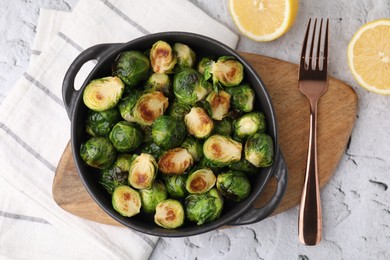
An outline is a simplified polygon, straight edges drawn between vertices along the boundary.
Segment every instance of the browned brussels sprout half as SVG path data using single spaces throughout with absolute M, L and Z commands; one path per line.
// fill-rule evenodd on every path
M 139 193 L 135 190 L 130 187 L 125 185 L 121 185 L 116 188 L 115 189 L 112 195 L 112 204 L 114 209 L 123 216 L 127 217 L 131 217 L 139 213 L 141 208 L 141 199 Z
M 114 125 L 121 120 L 121 116 L 118 109 L 117 108 L 114 108 L 99 112 L 98 112 L 90 110 L 88 112 L 88 116 L 86 122 L 86 132 L 93 136 L 98 136 L 107 137 L 113 126 Z
M 142 141 L 143 137 L 142 132 L 137 128 L 135 124 L 125 121 L 120 121 L 113 127 L 109 135 L 109 139 L 115 148 L 118 152 L 128 152 L 133 151 L 138 148 Z
M 214 84 L 220 84 L 226 87 L 231 87 L 240 84 L 244 77 L 244 70 L 243 65 L 232 56 L 223 56 L 218 58 L 217 62 L 213 62 L 209 67 L 205 69 L 204 73 L 204 77 L 207 79 L 212 78 Z
M 213 91 L 207 96 L 206 100 L 209 104 L 210 105 L 211 115 L 213 119 L 217 120 L 221 120 L 228 114 L 230 106 L 231 95 L 227 92 L 222 90 L 217 91 L 219 92 Z
M 211 169 L 205 168 L 203 169 L 199 169 L 189 174 L 189 175 L 186 182 L 186 188 L 189 193 L 194 194 L 199 194 L 204 193 L 208 191 L 215 185 L 216 179 L 215 175 L 214 174 Z
M 167 42 L 159 40 L 152 47 L 150 51 L 150 60 L 152 67 L 153 71 L 156 73 L 166 73 L 168 74 L 173 72 L 173 68 L 174 68 L 177 62 L 176 56 L 175 56 L 171 47 Z
M 251 112 L 244 115 L 238 119 L 234 122 L 234 136 L 240 140 L 242 140 L 258 132 L 261 133 L 265 132 L 266 128 L 266 123 L 264 114 L 261 112 Z
M 195 64 L 196 56 L 194 51 L 187 45 L 180 43 L 175 43 L 173 47 L 173 50 L 177 58 L 177 66 L 179 69 L 186 68 L 193 68 Z
M 232 95 L 232 100 L 231 104 L 234 109 L 245 112 L 251 112 L 253 109 L 255 97 L 255 94 L 253 90 L 248 83 L 245 83 L 235 87 L 226 88 L 226 91 Z
M 89 166 L 101 169 L 107 168 L 113 164 L 116 158 L 116 152 L 114 147 L 108 139 L 103 137 L 92 137 L 80 146 L 80 155 L 84 162 Z
M 169 104 L 168 98 L 163 95 L 162 92 L 156 91 L 154 92 L 146 93 L 141 96 L 137 101 L 133 109 L 133 114 L 135 122 L 139 124 L 148 126 L 152 125 L 155 120 L 160 116 L 163 115 Z
M 162 73 L 153 73 L 148 79 L 145 84 L 144 86 L 146 90 L 159 91 L 163 93 L 166 97 L 169 97 L 171 92 L 171 85 L 172 85 L 170 77 L 166 74 Z
M 216 185 L 218 190 L 223 196 L 229 200 L 236 201 L 236 202 L 241 201 L 247 197 L 250 193 L 251 189 L 250 182 L 247 176 L 243 172 L 239 171 L 234 171 L 230 170 L 230 171 L 224 173 L 220 173 L 217 178 L 217 182 Z
M 149 154 L 142 153 L 132 161 L 129 171 L 128 181 L 131 186 L 137 189 L 150 189 L 156 177 L 158 168 L 157 162 L 153 156 Z
M 144 212 L 149 213 L 155 213 L 157 204 L 168 197 L 167 191 L 164 184 L 159 180 L 156 180 L 150 189 L 143 189 L 139 191 L 139 192 L 141 196 L 142 208 Z
M 212 166 L 220 167 L 227 166 L 231 163 L 237 161 L 241 160 L 242 144 L 234 140 L 229 137 L 220 135 L 212 135 L 204 142 L 203 149 L 203 153 L 206 159 L 210 162 Z
M 182 148 L 174 148 L 167 151 L 163 154 L 161 156 L 158 163 L 159 169 L 162 173 L 167 174 L 177 174 L 175 175 L 183 174 L 189 167 L 193 165 L 193 159 L 191 155 L 186 149 Z
M 83 101 L 86 106 L 90 109 L 94 111 L 103 111 L 115 107 L 118 103 L 123 93 L 125 86 L 121 79 L 117 77 L 105 77 L 98 79 L 92 80 L 85 88 L 83 95 Z
M 186 135 L 186 128 L 184 122 L 178 120 L 173 117 L 165 115 L 162 115 L 155 120 L 152 126 L 152 134 L 153 140 L 157 145 L 166 150 L 172 148 L 179 146 L 183 141 Z
M 156 207 L 156 212 L 154 218 L 155 223 L 160 226 L 164 228 L 171 229 L 177 228 L 183 225 L 184 221 L 185 215 L 184 209 L 182 205 L 179 201 L 172 199 L 167 199 L 158 203 Z
M 100 181 L 99 181 L 106 190 L 111 194 L 113 193 L 114 189 L 118 186 L 122 185 L 127 184 L 128 174 L 130 167 L 130 165 L 133 159 L 133 156 L 129 154 L 120 154 L 117 158 L 113 165 L 107 169 L 102 170 L 102 175 Z
M 150 67 L 149 59 L 140 51 L 126 51 L 119 54 L 114 63 L 112 67 L 113 75 L 119 77 L 127 86 L 134 87 L 142 80 L 145 79 L 149 71 Z
M 203 108 L 199 107 L 193 107 L 189 113 L 185 116 L 185 122 L 188 132 L 192 135 L 198 138 L 205 138 L 209 136 L 213 130 L 214 124 L 213 120 L 211 119 Z
M 274 151 L 272 138 L 268 135 L 264 133 L 257 133 L 247 138 L 244 151 L 245 155 L 245 159 L 253 165 L 257 167 L 270 167 L 273 163 Z

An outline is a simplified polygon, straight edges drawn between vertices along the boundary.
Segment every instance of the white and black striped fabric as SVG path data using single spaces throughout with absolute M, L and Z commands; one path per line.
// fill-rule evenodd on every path
M 182 0 L 147 0 L 137 1 L 115 0 L 80 0 L 72 13 L 43 10 L 38 24 L 31 65 L 28 70 L 12 89 L 0 107 L 0 257 L 26 259 L 148 259 L 158 239 L 129 229 L 99 224 L 76 217 L 64 211 L 56 205 L 52 197 L 52 183 L 59 160 L 66 145 L 70 138 L 70 124 L 62 100 L 61 91 L 62 81 L 68 67 L 80 52 L 95 44 L 111 42 L 125 42 L 146 34 L 165 31 L 187 31 L 207 35 L 235 48 L 239 38 L 228 29 L 211 18 L 192 3 Z M 81 79 L 87 75 L 82 70 L 79 74 Z

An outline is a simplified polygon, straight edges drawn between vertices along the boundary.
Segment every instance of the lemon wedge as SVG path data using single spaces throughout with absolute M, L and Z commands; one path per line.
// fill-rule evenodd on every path
M 271 41 L 277 39 L 289 30 L 294 23 L 298 10 L 298 0 L 229 0 L 229 8 L 231 16 L 237 27 L 244 36 L 256 41 Z
M 362 26 L 353 36 L 349 44 L 347 53 L 349 66 L 352 73 L 356 80 L 361 86 L 369 91 L 384 95 L 390 95 L 390 19 L 380 19 L 368 23 Z

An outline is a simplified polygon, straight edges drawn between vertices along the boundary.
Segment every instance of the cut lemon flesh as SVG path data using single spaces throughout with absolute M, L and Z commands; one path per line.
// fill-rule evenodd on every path
M 355 34 L 350 41 L 348 48 L 348 62 L 352 73 L 356 80 L 363 88 L 376 93 L 386 95 L 390 95 L 390 19 L 381 19 L 363 25 Z
M 271 41 L 278 38 L 289 30 L 295 21 L 298 9 L 298 0 L 229 0 L 229 9 L 233 20 L 242 34 L 256 41 Z

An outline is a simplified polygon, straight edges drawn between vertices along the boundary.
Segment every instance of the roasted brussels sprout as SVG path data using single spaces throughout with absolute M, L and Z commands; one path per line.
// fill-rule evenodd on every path
M 264 114 L 261 112 L 251 112 L 244 115 L 238 119 L 234 122 L 234 136 L 240 140 L 242 140 L 258 132 L 261 133 L 265 132 L 266 128 L 266 123 Z
M 152 126 L 152 134 L 153 140 L 157 145 L 166 150 L 179 146 L 183 141 L 186 135 L 186 127 L 183 121 L 178 120 L 173 117 L 165 115 L 162 115 L 155 120 Z
M 121 121 L 114 125 L 109 135 L 109 139 L 115 148 L 118 152 L 128 152 L 133 151 L 138 148 L 141 143 L 143 139 L 142 132 L 132 123 L 125 121 Z
M 108 139 L 103 137 L 93 137 L 88 140 L 85 143 L 81 144 L 80 151 L 80 155 L 84 162 L 89 166 L 101 169 L 107 168 L 113 164 L 116 158 L 116 152 L 114 147 Z
M 189 113 L 191 109 L 191 106 L 187 105 L 188 104 L 181 103 L 175 100 L 170 104 L 170 107 L 168 113 L 171 116 L 177 119 L 178 120 L 184 120 L 185 115 Z
M 214 128 L 213 133 L 216 134 L 222 135 L 226 135 L 230 136 L 232 134 L 233 130 L 233 125 L 231 119 L 227 117 L 226 117 L 219 121 L 215 121 L 214 124 Z
M 141 95 L 141 93 L 138 89 L 131 88 L 128 92 L 123 95 L 121 100 L 118 105 L 119 110 L 121 115 L 123 119 L 129 122 L 135 122 L 135 120 L 133 114 L 133 109 L 138 100 Z
M 168 98 L 163 95 L 162 92 L 157 91 L 153 92 L 142 94 L 137 101 L 133 109 L 133 114 L 135 122 L 141 125 L 146 125 L 150 126 L 159 116 L 163 115 L 169 104 Z
M 142 153 L 132 161 L 129 171 L 128 181 L 131 186 L 137 189 L 149 189 L 152 185 L 156 177 L 157 173 L 158 167 L 157 163 L 155 159 L 151 154 Z
M 196 56 L 194 51 L 187 45 L 180 43 L 175 43 L 173 47 L 173 50 L 177 58 L 177 66 L 179 69 L 188 68 L 193 68 L 195 64 L 195 62 Z
M 200 160 L 200 159 L 203 155 L 203 145 L 199 140 L 192 137 L 188 136 L 181 145 L 181 147 L 186 149 L 192 156 L 195 163 L 196 162 Z
M 127 184 L 128 174 L 130 167 L 130 165 L 133 159 L 133 156 L 129 154 L 120 154 L 117 158 L 113 165 L 106 169 L 102 170 L 102 174 L 101 178 L 99 182 L 108 192 L 108 193 L 112 194 L 115 188 L 121 185 L 123 185 Z
M 239 161 L 241 158 L 242 144 L 234 140 L 229 137 L 220 135 L 212 135 L 204 142 L 203 149 L 203 153 L 206 159 L 210 161 L 211 165 L 218 167 L 223 166 L 227 166 L 231 163 L 235 161 Z
M 228 199 L 236 202 L 241 201 L 247 197 L 250 193 L 251 189 L 250 182 L 247 176 L 243 172 L 239 171 L 234 171 L 230 170 L 224 173 L 220 173 L 217 178 L 217 182 L 216 185 L 218 190 L 222 195 L 224 197 Z
M 232 56 L 223 56 L 218 58 L 217 62 L 213 62 L 209 67 L 205 69 L 204 74 L 206 80 L 212 76 L 213 83 L 216 84 L 220 83 L 222 85 L 226 87 L 231 87 L 240 84 L 243 79 L 244 75 L 244 70 L 243 65 Z
M 127 217 L 131 217 L 139 213 L 141 208 L 141 199 L 139 193 L 135 190 L 130 187 L 125 185 L 121 185 L 121 186 L 116 187 L 112 195 L 112 204 L 114 209 L 123 216 Z
M 107 137 L 113 126 L 114 125 L 121 120 L 121 116 L 118 109 L 117 108 L 113 108 L 107 110 L 98 112 L 90 110 L 88 112 L 88 116 L 86 122 L 86 132 L 91 135 L 94 136 L 98 136 Z
M 169 229 L 173 229 L 181 226 L 184 222 L 185 213 L 182 205 L 179 201 L 172 199 L 167 199 L 158 203 L 156 207 L 156 212 L 154 218 L 155 223 L 160 226 Z
M 125 86 L 121 79 L 117 77 L 105 77 L 98 79 L 92 80 L 85 88 L 83 95 L 83 101 L 86 106 L 90 109 L 94 111 L 103 111 L 115 107 L 118 103 L 124 91 Z
M 194 194 L 199 194 L 204 193 L 208 191 L 215 185 L 216 179 L 215 175 L 214 174 L 211 169 L 205 168 L 203 169 L 199 169 L 189 174 L 189 175 L 186 181 L 186 188 L 189 193 Z
M 136 86 L 141 80 L 145 79 L 148 73 L 150 68 L 150 64 L 149 60 L 142 52 L 138 51 L 127 51 L 120 53 L 114 62 L 112 66 L 112 71 L 114 76 L 118 76 L 127 86 L 132 87 Z
M 273 163 L 274 151 L 272 138 L 268 135 L 264 133 L 257 133 L 247 138 L 245 145 L 244 151 L 245 155 L 245 159 L 253 165 L 257 167 L 270 167 Z
M 159 91 L 163 93 L 166 97 L 169 97 L 171 92 L 171 85 L 172 85 L 170 77 L 166 74 L 162 73 L 153 73 L 148 79 L 145 84 L 144 86 L 146 90 Z
M 170 197 L 175 198 L 184 198 L 188 193 L 186 189 L 186 181 L 188 176 L 187 174 L 183 174 L 181 175 L 168 175 L 164 176 L 164 180 L 167 191 Z
M 193 165 L 193 159 L 191 155 L 186 149 L 182 148 L 173 148 L 163 153 L 159 159 L 158 165 L 161 172 L 165 174 L 177 174 L 175 175 L 183 174 L 189 167 Z
M 189 133 L 194 136 L 198 138 L 205 138 L 209 136 L 213 130 L 214 124 L 213 120 L 211 119 L 203 108 L 199 107 L 193 107 L 188 114 L 184 117 L 185 124 Z
M 211 84 L 204 79 L 200 73 L 193 69 L 184 69 L 174 75 L 173 88 L 174 94 L 177 100 L 182 103 L 193 106 L 197 102 L 204 99 L 211 90 Z
M 210 70 L 210 66 L 213 64 L 213 60 L 211 58 L 207 57 L 204 57 L 199 61 L 197 69 L 199 73 L 204 74 L 205 70 Z
M 216 120 L 221 120 L 226 116 L 229 111 L 230 105 L 231 96 L 228 92 L 221 90 L 217 91 L 219 92 L 213 91 L 207 96 L 206 101 L 209 103 L 211 112 L 211 117 Z
M 141 206 L 144 212 L 149 213 L 155 213 L 157 204 L 168 197 L 167 191 L 164 184 L 159 180 L 158 180 L 156 181 L 155 181 L 150 189 L 143 189 L 139 191 L 141 198 L 142 206 Z
M 211 189 L 209 192 L 201 194 L 192 194 L 186 197 L 185 201 L 185 205 L 186 215 L 189 220 L 198 224 L 196 225 L 201 225 L 212 221 L 219 217 L 222 211 L 223 207 L 223 200 L 215 189 Z
M 255 97 L 255 94 L 253 90 L 248 83 L 245 83 L 235 87 L 226 88 L 226 91 L 231 94 L 232 98 L 231 104 L 233 108 L 244 112 L 251 112 L 253 109 Z
M 141 152 L 144 153 L 150 154 L 157 159 L 166 151 L 153 142 L 146 142 L 142 147 Z
M 177 62 L 176 56 L 175 56 L 171 47 L 167 42 L 159 40 L 152 47 L 150 51 L 150 60 L 152 67 L 153 71 L 156 73 L 166 73 L 168 74 L 173 72 L 173 68 L 174 68 Z

